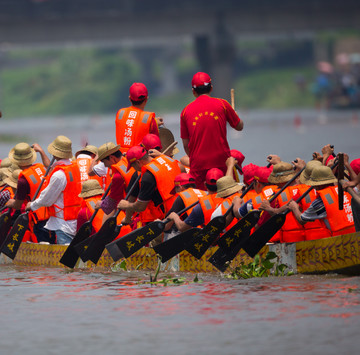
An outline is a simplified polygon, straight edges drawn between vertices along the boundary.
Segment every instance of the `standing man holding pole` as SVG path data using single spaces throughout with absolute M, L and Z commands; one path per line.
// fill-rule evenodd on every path
M 197 188 L 205 189 L 204 183 L 207 171 L 212 168 L 218 168 L 225 173 L 227 169 L 225 162 L 227 158 L 231 156 L 229 145 L 227 139 L 227 133 L 226 124 L 229 123 L 231 127 L 238 131 L 243 129 L 244 124 L 229 103 L 224 99 L 209 97 L 213 87 L 210 76 L 207 73 L 199 72 L 193 76 L 192 83 L 192 90 L 195 100 L 184 108 L 180 117 L 180 130 L 185 152 L 190 157 L 190 173 L 195 179 Z

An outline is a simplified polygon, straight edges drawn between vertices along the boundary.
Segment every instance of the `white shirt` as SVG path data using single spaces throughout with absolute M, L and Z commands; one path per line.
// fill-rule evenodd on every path
M 53 231 L 57 230 L 61 230 L 66 233 L 73 236 L 76 234 L 77 224 L 77 219 L 65 221 L 64 218 L 63 207 L 64 209 L 64 196 L 63 192 L 67 184 L 66 175 L 62 170 L 57 170 L 51 177 L 48 186 L 42 191 L 40 195 L 36 200 L 31 203 L 30 207 L 33 212 L 41 207 L 49 207 L 55 205 L 55 216 L 51 216 L 44 227 Z M 62 159 L 58 161 L 52 166 L 65 165 L 70 165 L 71 161 L 68 159 Z M 56 208 L 57 205 L 60 208 Z

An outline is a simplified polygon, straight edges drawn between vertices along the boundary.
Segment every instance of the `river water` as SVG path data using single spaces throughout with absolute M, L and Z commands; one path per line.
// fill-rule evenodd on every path
M 275 277 L 245 280 L 228 280 L 218 275 L 199 275 L 200 282 L 194 283 L 192 274 L 183 274 L 189 282 L 178 286 L 164 286 L 143 284 L 150 277 L 144 273 L 130 272 L 99 273 L 93 272 L 67 272 L 61 269 L 23 268 L 3 265 L 0 270 L 0 297 L 2 301 L 0 346 L 2 354 L 156 354 L 313 354 L 348 354 L 357 352 L 360 345 L 358 334 L 360 323 L 360 277 L 347 277 L 336 275 Z
M 189 282 L 176 286 L 146 285 L 150 275 L 139 272 L 112 272 L 78 271 L 70 272 L 60 269 L 0 266 L 0 298 L 2 302 L 0 353 L 5 354 L 145 354 L 314 354 L 347 354 L 358 351 L 360 344 L 358 333 L 360 322 L 360 277 L 347 277 L 339 275 L 273 277 L 247 280 L 228 280 L 219 274 L 198 276 L 201 282 L 193 283 L 194 274 L 182 274 Z M 278 154 L 287 162 L 299 157 L 309 161 L 313 151 L 320 151 L 325 144 L 334 144 L 336 152 L 347 152 L 352 160 L 359 157 L 359 140 L 358 111 L 330 111 L 325 118 L 311 110 L 267 111 L 240 112 L 245 122 L 244 131 L 240 133 L 229 130 L 229 141 L 232 148 L 241 150 L 246 158 L 244 164 L 252 163 L 265 165 L 267 154 Z M 114 117 L 108 116 L 88 117 L 61 117 L 0 120 L 0 136 L 11 135 L 25 136 L 29 143 L 37 142 L 45 148 L 58 135 L 63 134 L 72 139 L 74 152 L 86 142 L 99 146 L 105 142 L 115 140 Z M 167 128 L 171 129 L 179 143 L 178 114 L 164 115 Z M 16 141 L 0 143 L 0 157 L 5 157 Z

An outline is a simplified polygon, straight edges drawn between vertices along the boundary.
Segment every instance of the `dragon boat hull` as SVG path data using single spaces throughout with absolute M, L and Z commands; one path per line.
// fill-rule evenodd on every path
M 268 244 L 261 250 L 260 254 L 265 256 L 269 250 L 275 252 L 279 258 L 279 263 L 285 264 L 295 273 L 306 274 L 337 273 L 352 275 L 360 275 L 360 232 L 340 236 L 315 240 L 294 243 Z M 28 243 L 22 243 L 14 260 L 7 257 L 3 254 L 0 255 L 0 264 L 14 264 L 19 266 L 65 267 L 59 261 L 67 247 L 62 245 L 48 245 Z M 214 266 L 207 261 L 217 248 L 211 246 L 199 261 L 185 251 L 170 260 L 162 265 L 162 270 L 200 273 L 214 273 L 219 272 Z M 155 270 L 158 263 L 156 254 L 152 248 L 142 248 L 126 260 L 127 269 Z M 115 264 L 106 249 L 96 265 L 97 269 L 109 269 Z M 253 260 L 242 250 L 232 262 L 228 271 L 244 262 L 248 263 Z M 94 264 L 90 261 L 85 263 L 79 260 L 76 268 L 95 268 Z

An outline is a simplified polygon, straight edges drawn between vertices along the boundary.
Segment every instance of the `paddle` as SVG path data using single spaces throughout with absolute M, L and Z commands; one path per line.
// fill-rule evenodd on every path
M 8 256 L 9 258 L 14 259 L 19 248 L 26 231 L 27 231 L 29 224 L 29 210 L 19 216 L 15 221 L 14 224 L 1 247 L 1 252 Z M 45 181 L 45 178 L 48 174 L 55 160 L 55 157 L 53 157 L 33 197 L 31 201 L 33 202 L 37 197 Z
M 8 206 L 3 206 L 0 210 L 0 212 L 8 208 L 8 211 L 0 215 L 0 247 L 1 247 L 11 227 L 12 218 L 11 217 L 11 210 L 13 209 L 6 207 Z
M 283 225 L 286 219 L 286 214 L 292 211 L 288 208 L 283 212 L 273 216 L 265 223 L 256 230 L 251 236 L 245 244 L 243 248 L 250 257 L 254 257 L 262 248 Z M 314 188 L 311 186 L 295 201 L 298 203 Z
M 261 212 L 257 210 L 252 210 L 241 219 L 228 231 L 220 238 L 217 244 L 223 251 L 228 252 L 236 245 L 242 240 L 244 240 L 248 237 L 251 230 L 255 225 L 258 222 Z M 270 203 L 278 197 L 288 186 L 292 184 L 294 180 L 298 177 L 305 168 L 305 167 L 299 171 L 281 188 L 273 195 L 270 197 L 269 201 Z
M 83 261 L 91 260 L 96 265 L 101 256 L 104 250 L 106 245 L 115 239 L 120 232 L 122 225 L 117 226 L 116 221 L 117 217 L 121 211 L 121 209 L 117 209 L 114 215 L 106 220 L 101 227 L 99 231 L 89 238 L 89 243 L 87 248 L 83 251 L 78 249 L 80 247 L 79 244 L 75 246 L 76 250 L 83 253 L 79 253 L 80 257 Z M 127 194 L 124 200 L 128 200 L 132 192 L 141 178 L 141 174 L 139 174 Z
M 186 244 L 185 249 L 192 255 L 199 260 L 202 256 L 218 237 L 226 225 L 226 218 L 228 214 L 232 212 L 233 205 L 231 205 L 225 213 L 224 215 L 218 216 L 212 219 L 191 241 Z
M 92 215 L 89 220 L 84 223 L 79 229 L 64 253 L 59 262 L 70 268 L 74 268 L 77 262 L 79 255 L 74 246 L 90 237 L 92 230 L 92 223 L 99 209 L 95 209 L 94 213 Z M 111 187 L 111 182 L 103 195 L 100 200 L 102 200 L 106 197 L 109 192 Z
M 261 214 L 260 210 L 252 210 L 247 214 L 219 239 L 218 244 L 219 248 L 208 261 L 221 271 L 224 271 L 228 267 L 224 265 L 233 259 L 250 237 L 251 229 L 255 226 L 259 219 Z M 269 199 L 270 203 L 279 196 L 301 173 L 306 168 L 304 167 L 294 175 L 294 177 L 290 180 Z
M 164 230 L 167 223 L 171 220 L 167 218 L 161 221 L 153 221 L 141 228 L 133 231 L 121 238 L 110 243 L 106 245 L 106 248 L 115 262 L 121 258 L 127 258 L 161 234 Z M 185 212 L 195 206 L 200 201 L 197 201 L 178 212 L 179 216 Z
M 343 153 L 339 153 L 338 156 L 338 169 L 337 173 L 338 183 L 338 202 L 339 210 L 343 210 L 344 206 L 344 191 L 341 183 L 339 181 L 344 179 L 344 155 Z

